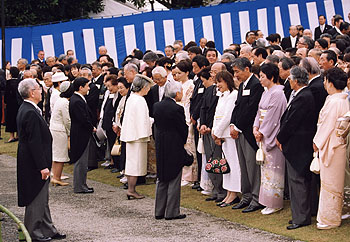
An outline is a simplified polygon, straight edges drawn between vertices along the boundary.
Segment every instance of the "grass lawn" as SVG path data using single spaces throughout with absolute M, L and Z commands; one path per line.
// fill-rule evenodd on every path
M 342 222 L 342 226 L 336 229 L 322 231 L 317 229 L 315 218 L 312 221 L 312 225 L 295 230 L 289 231 L 286 228 L 288 222 L 291 218 L 291 214 L 289 202 L 285 200 L 284 209 L 276 214 L 268 215 L 263 215 L 258 211 L 252 213 L 246 214 L 241 213 L 241 210 L 232 210 L 231 207 L 221 208 L 217 207 L 214 202 L 207 202 L 203 200 L 207 197 L 192 189 L 189 185 L 181 188 L 181 206 L 188 208 L 194 209 L 237 223 L 278 234 L 294 239 L 317 242 L 336 241 L 350 241 L 349 231 L 350 229 L 350 220 L 346 220 Z M 99 167 L 98 169 L 88 172 L 88 178 L 93 180 L 114 186 L 120 187 L 122 185 L 116 177 L 117 174 L 113 174 L 108 170 Z M 4 143 L 8 140 L 9 136 L 2 127 L 1 134 L 4 139 L 0 141 L 0 154 L 7 154 L 16 157 L 17 151 L 17 143 Z M 155 188 L 154 179 L 147 180 L 147 185 L 142 185 L 137 187 L 137 191 L 152 198 L 155 198 Z M 72 174 L 73 170 L 73 165 L 65 165 L 64 172 Z

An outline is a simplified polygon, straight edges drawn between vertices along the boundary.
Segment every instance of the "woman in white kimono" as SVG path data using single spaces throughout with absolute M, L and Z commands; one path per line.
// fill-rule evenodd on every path
M 126 143 L 126 154 L 125 175 L 127 176 L 128 186 L 127 197 L 130 201 L 131 198 L 140 199 L 144 198 L 144 196 L 138 194 L 135 189 L 138 176 L 145 176 L 147 173 L 147 143 L 150 139 L 152 133 L 151 128 L 152 124 L 147 104 L 143 96 L 147 95 L 150 89 L 152 81 L 151 79 L 145 76 L 137 74 L 133 81 L 132 88 L 132 92 L 126 102 L 125 107 L 123 123 L 121 130 L 120 140 Z
M 230 173 L 223 174 L 223 188 L 228 191 L 225 198 L 222 202 L 217 204 L 218 206 L 223 207 L 229 206 L 239 202 L 240 200 L 237 195 L 237 193 L 241 192 L 241 175 L 240 168 L 236 146 L 236 142 L 230 135 L 230 123 L 232 112 L 234 108 L 238 93 L 237 88 L 234 83 L 233 76 L 227 71 L 217 72 L 216 79 L 218 90 L 222 93 L 217 103 L 212 131 L 212 137 L 217 145 L 222 145 L 222 150 L 231 170 Z
M 344 71 L 338 68 L 332 68 L 326 72 L 324 86 L 329 95 L 327 98 L 319 116 L 317 132 L 313 140 L 314 144 L 314 150 L 319 152 L 321 187 L 317 220 L 317 229 L 330 229 L 340 226 L 342 212 L 344 192 L 344 184 L 346 160 L 346 139 L 341 135 L 345 130 L 341 127 L 346 127 L 349 121 L 340 121 L 350 109 L 347 94 L 342 92 L 347 83 L 347 77 Z
M 54 185 L 66 186 L 69 184 L 61 181 L 61 176 L 63 168 L 64 162 L 68 162 L 70 160 L 68 154 L 68 142 L 70 134 L 71 122 L 69 111 L 69 98 L 73 95 L 74 91 L 73 87 L 67 80 L 61 84 L 60 89 L 61 93 L 52 110 L 51 118 L 50 123 L 50 131 L 52 135 L 53 140 L 52 147 L 52 156 L 53 160 L 52 169 L 53 177 L 50 182 Z
M 183 172 L 181 185 L 183 186 L 191 183 L 197 181 L 197 175 L 198 169 L 197 165 L 196 150 L 194 138 L 194 132 L 193 127 L 191 124 L 190 113 L 189 108 L 190 110 L 190 99 L 192 95 L 194 88 L 193 80 L 187 78 L 189 74 L 192 69 L 191 63 L 187 60 L 183 60 L 178 63 L 173 71 L 174 80 L 182 83 L 183 96 L 179 104 L 184 107 L 185 113 L 186 122 L 189 127 L 188 137 L 185 146 L 186 151 L 193 155 L 194 159 L 192 166 L 186 166 L 183 168 Z

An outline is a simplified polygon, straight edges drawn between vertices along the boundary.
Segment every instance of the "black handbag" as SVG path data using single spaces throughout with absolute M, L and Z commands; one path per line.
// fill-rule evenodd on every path
M 230 173 L 230 168 L 228 163 L 225 157 L 225 155 L 223 151 L 222 152 L 223 157 L 214 157 L 215 150 L 217 146 L 215 146 L 211 156 L 209 160 L 207 162 L 205 169 L 208 173 L 221 174 L 225 174 Z

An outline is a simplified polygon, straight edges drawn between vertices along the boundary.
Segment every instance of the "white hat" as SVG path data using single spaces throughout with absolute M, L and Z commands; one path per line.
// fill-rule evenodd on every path
M 59 82 L 67 80 L 69 78 L 62 72 L 56 72 L 52 77 L 52 82 Z
M 69 89 L 70 85 L 71 85 L 69 81 L 65 81 L 61 83 L 60 87 L 60 91 L 61 93 L 65 92 Z

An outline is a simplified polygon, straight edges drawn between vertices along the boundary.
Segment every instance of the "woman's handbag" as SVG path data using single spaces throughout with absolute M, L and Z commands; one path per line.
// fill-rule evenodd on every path
M 115 142 L 115 143 L 112 148 L 111 153 L 112 156 L 116 156 L 120 155 L 121 151 L 121 146 L 117 138 Z
M 265 159 L 265 155 L 263 150 L 262 147 L 262 142 L 259 142 L 259 148 L 256 153 L 256 162 L 259 166 L 260 165 L 264 164 Z
M 197 149 L 198 153 L 203 154 L 204 152 L 204 150 L 203 137 L 204 136 L 200 135 L 198 141 Z
M 223 151 L 222 152 L 223 157 L 214 157 L 215 150 L 217 146 L 215 146 L 215 147 L 210 158 L 207 162 L 205 169 L 208 173 L 221 174 L 225 174 L 230 173 L 230 168 L 228 163 L 225 157 L 225 155 Z
M 314 155 L 314 157 L 311 163 L 310 167 L 310 171 L 316 174 L 320 174 L 320 162 L 318 156 L 318 152 L 314 152 L 313 157 Z

